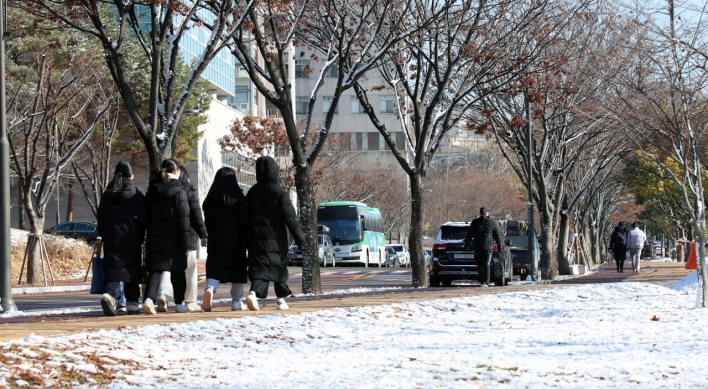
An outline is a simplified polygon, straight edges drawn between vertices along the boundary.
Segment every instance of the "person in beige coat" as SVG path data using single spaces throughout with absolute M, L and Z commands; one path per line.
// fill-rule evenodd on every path
M 628 232 L 627 241 L 627 247 L 629 250 L 633 265 L 633 269 L 635 273 L 639 273 L 640 271 L 641 254 L 642 250 L 646 241 L 646 236 L 644 232 L 638 227 L 638 223 L 634 222 L 632 225 L 632 229 Z

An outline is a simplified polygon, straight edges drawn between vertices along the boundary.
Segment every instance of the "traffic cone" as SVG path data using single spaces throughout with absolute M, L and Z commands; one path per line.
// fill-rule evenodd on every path
M 690 244 L 690 249 L 688 261 L 685 266 L 685 269 L 697 269 L 696 252 L 696 244 L 693 240 Z

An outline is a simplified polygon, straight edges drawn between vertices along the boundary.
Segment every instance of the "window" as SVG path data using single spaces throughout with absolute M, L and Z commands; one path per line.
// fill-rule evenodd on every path
M 380 113 L 390 114 L 394 114 L 395 98 L 392 96 L 382 96 L 380 102 Z
M 351 113 L 354 114 L 363 114 L 365 113 L 364 108 L 360 101 L 359 100 L 356 96 L 352 96 L 351 105 Z
M 306 68 L 307 68 L 309 64 L 309 60 L 296 60 L 295 65 L 295 74 L 296 78 L 309 78 L 309 69 L 307 69 L 307 74 L 306 72 Z
M 338 65 L 335 63 L 330 66 L 325 73 L 325 77 L 330 78 L 338 78 L 338 73 L 339 73 L 338 69 Z
M 373 132 L 367 134 L 368 140 L 368 150 L 370 150 L 375 151 L 380 149 L 379 140 L 381 134 L 379 133 L 373 133 Z
M 73 231 L 76 232 L 93 232 L 95 229 L 91 226 L 85 223 L 76 223 Z
M 363 135 L 362 133 L 362 145 L 361 150 L 366 151 L 368 150 L 368 134 L 364 133 Z
M 351 133 L 350 136 L 350 150 L 357 150 L 357 138 L 356 133 Z
M 297 97 L 296 100 L 296 115 L 306 115 L 307 113 L 309 102 L 309 98 L 305 97 Z
M 382 134 L 380 133 L 378 134 L 379 138 L 379 146 L 378 150 L 386 150 L 387 145 L 386 144 L 385 140 Z
M 253 185 L 256 183 L 255 166 L 255 160 L 248 158 L 236 153 L 228 152 L 222 152 L 221 156 L 222 162 L 222 167 L 228 167 L 235 170 L 239 186 L 246 191 Z
M 55 228 L 56 231 L 70 231 L 73 229 L 74 225 L 74 223 L 64 223 L 57 225 Z
M 323 114 L 327 114 L 329 111 L 332 105 L 333 99 L 333 97 L 329 96 L 323 96 Z M 335 114 L 339 113 L 337 112 L 337 108 L 335 107 L 334 115 Z
M 267 109 L 267 117 L 272 118 L 277 118 L 281 117 L 279 109 Z

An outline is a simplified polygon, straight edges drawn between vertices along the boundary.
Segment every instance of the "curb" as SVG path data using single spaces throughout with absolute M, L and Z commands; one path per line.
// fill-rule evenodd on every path
M 11 289 L 13 295 L 26 294 L 58 293 L 63 292 L 68 292 L 87 291 L 91 289 L 91 285 L 74 285 L 72 286 L 58 286 L 36 287 L 24 287 L 26 288 L 19 287 Z

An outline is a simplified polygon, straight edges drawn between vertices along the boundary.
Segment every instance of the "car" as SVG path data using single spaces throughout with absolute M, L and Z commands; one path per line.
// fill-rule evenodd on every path
M 409 252 L 403 244 L 392 244 L 385 246 L 388 247 L 392 247 L 396 252 L 399 258 L 399 261 L 400 265 L 405 266 L 410 266 L 410 254 Z
M 334 267 L 335 265 L 335 258 L 333 245 L 329 236 L 325 234 L 318 234 L 318 254 L 320 266 L 326 267 L 329 264 Z M 296 262 L 302 264 L 303 256 L 301 249 L 293 242 L 290 246 L 288 252 L 288 264 L 293 266 Z
M 435 239 L 432 251 L 432 259 L 429 266 L 429 285 L 433 287 L 450 286 L 452 281 L 463 280 L 478 280 L 478 271 L 473 249 L 474 242 L 471 242 L 472 246 L 469 251 L 464 249 L 464 242 L 469 226 L 469 222 L 448 222 L 442 224 Z M 490 266 L 494 283 L 498 286 L 505 286 L 511 281 L 513 270 L 511 255 L 509 248 L 511 242 L 505 241 L 501 248 L 496 246 Z
M 384 264 L 384 266 L 388 266 L 399 267 L 400 265 L 399 257 L 393 247 L 387 246 L 385 247 L 386 253 L 386 258 Z
M 64 237 L 83 240 L 90 244 L 94 243 L 99 236 L 96 224 L 85 222 L 75 222 L 71 221 L 61 223 L 44 231 L 45 234 L 59 235 Z

